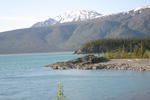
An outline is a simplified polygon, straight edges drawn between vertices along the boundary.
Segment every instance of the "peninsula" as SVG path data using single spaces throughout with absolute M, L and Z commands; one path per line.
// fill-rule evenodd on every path
M 65 62 L 60 62 L 52 64 L 47 65 L 47 67 L 51 67 L 53 69 L 57 69 L 61 70 L 68 69 L 76 69 L 89 70 L 104 69 L 108 69 L 125 70 L 136 70 L 141 71 L 150 70 L 150 59 L 108 59 L 103 57 L 91 55 L 87 55 L 76 59 Z
M 54 64 L 50 64 L 46 66 L 51 67 L 54 69 L 81 69 L 85 70 L 98 69 L 108 69 L 127 70 L 138 70 L 142 71 L 146 70 L 150 70 L 150 44 L 149 46 L 150 39 L 148 38 L 128 38 L 124 39 L 104 39 L 94 40 L 89 42 L 85 44 L 79 49 L 74 52 L 76 54 L 87 54 L 87 55 L 76 59 L 65 62 L 59 62 Z M 97 54 L 95 53 L 99 54 L 99 56 L 89 55 L 90 54 Z

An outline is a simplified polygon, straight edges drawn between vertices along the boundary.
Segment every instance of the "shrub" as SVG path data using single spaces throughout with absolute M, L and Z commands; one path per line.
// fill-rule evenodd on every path
M 58 82 L 58 89 L 57 93 L 56 100 L 66 100 L 65 96 L 64 95 L 63 86 L 61 82 Z

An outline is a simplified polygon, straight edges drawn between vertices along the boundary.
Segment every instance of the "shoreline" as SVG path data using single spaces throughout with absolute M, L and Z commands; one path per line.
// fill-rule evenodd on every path
M 28 53 L 0 53 L 0 55 L 16 55 L 29 54 L 45 54 L 58 53 L 73 53 L 73 51 L 61 51 L 59 52 L 40 52 Z
M 145 71 L 147 71 L 145 70 L 150 71 L 150 59 L 106 59 L 102 57 L 98 57 L 93 55 L 89 55 L 82 57 L 72 60 L 65 62 L 60 62 L 52 64 L 46 65 L 46 67 L 51 67 L 53 69 L 58 69 L 62 70 L 67 69 L 73 69 L 90 70 L 107 69 L 124 70 L 132 70 Z

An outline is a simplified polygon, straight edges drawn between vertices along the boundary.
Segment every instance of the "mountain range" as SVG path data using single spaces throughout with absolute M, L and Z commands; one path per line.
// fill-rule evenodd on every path
M 141 38 L 150 37 L 150 6 L 144 6 L 142 7 L 136 8 L 129 11 L 117 13 L 116 14 L 104 15 L 98 13 L 94 11 L 83 10 L 73 11 L 68 11 L 57 16 L 53 18 L 49 18 L 49 19 L 43 22 L 39 22 L 34 24 L 32 27 L 28 28 L 9 31 L 0 33 L 0 53 L 25 53 L 46 52 L 68 51 L 70 51 L 74 50 L 78 48 L 83 44 L 91 40 L 93 40 L 103 38 L 131 38 L 129 37 Z
M 32 27 L 43 27 L 52 25 L 57 24 L 69 22 L 76 22 L 88 20 L 94 19 L 99 17 L 102 16 L 102 15 L 95 11 L 87 10 L 74 10 L 72 11 L 67 11 L 63 13 L 62 13 L 57 16 L 53 18 L 48 18 L 50 19 L 43 21 L 45 22 L 39 22 L 35 23 Z

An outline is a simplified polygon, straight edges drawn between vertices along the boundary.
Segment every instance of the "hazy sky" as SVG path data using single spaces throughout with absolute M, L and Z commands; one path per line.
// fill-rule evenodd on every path
M 150 0 L 0 0 L 0 32 L 15 29 L 24 28 L 29 27 L 36 22 L 45 20 L 52 16 L 54 16 L 58 14 L 67 10 L 74 10 L 79 9 L 94 10 L 102 14 L 106 14 L 117 13 L 122 11 L 126 11 L 137 7 L 146 5 L 150 5 Z

